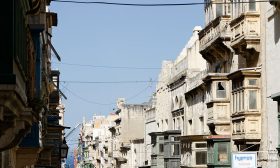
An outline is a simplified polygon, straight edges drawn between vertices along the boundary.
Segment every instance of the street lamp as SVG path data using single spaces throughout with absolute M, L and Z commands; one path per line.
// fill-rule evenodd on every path
M 64 137 L 63 142 L 60 147 L 60 150 L 61 158 L 67 158 L 68 150 L 69 148 L 67 144 L 66 145 L 66 141 Z

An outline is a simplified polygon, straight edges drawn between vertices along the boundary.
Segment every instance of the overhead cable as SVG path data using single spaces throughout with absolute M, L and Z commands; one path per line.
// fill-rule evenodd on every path
M 162 3 L 154 4 L 150 3 L 152 4 L 136 3 L 124 3 L 114 2 L 96 1 L 85 1 L 67 0 L 51 0 L 55 2 L 68 3 L 85 4 L 92 4 L 109 5 L 127 6 L 134 6 L 151 7 L 168 6 L 188 6 L 201 5 L 205 5 L 210 4 L 209 2 L 199 2 L 181 3 Z M 227 2 L 211 2 L 212 5 L 213 4 L 239 4 L 244 3 L 267 2 L 271 2 L 268 0 L 257 0 L 255 1 L 249 1 L 243 2 L 245 1 Z
M 60 85 L 74 96 L 87 103 L 90 103 L 91 104 L 105 106 L 114 105 L 117 103 L 103 103 L 92 101 L 82 97 L 74 92 L 70 90 L 70 89 L 65 86 L 62 85 Z M 126 97 L 126 101 L 129 101 L 136 98 L 147 90 L 147 89 L 152 88 L 152 83 L 149 83 L 149 85 L 135 94 L 127 98 Z
M 162 68 L 152 67 L 140 67 L 124 66 L 114 66 L 98 65 L 82 64 L 69 63 L 61 62 L 52 62 L 52 63 L 60 65 L 76 66 L 83 67 L 99 68 L 114 69 L 160 69 Z
M 148 80 L 150 81 L 72 81 L 62 80 L 59 82 L 64 83 L 71 83 L 86 84 L 118 84 L 133 83 L 158 83 L 162 81 Z

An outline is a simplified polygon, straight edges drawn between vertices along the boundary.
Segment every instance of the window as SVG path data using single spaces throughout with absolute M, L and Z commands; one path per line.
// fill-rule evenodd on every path
M 216 97 L 219 98 L 226 98 L 226 86 L 225 82 L 218 82 L 216 86 Z
M 249 11 L 256 11 L 256 4 L 255 0 L 249 0 Z
M 171 152 L 172 156 L 180 155 L 180 144 L 172 144 L 171 147 Z
M 203 142 L 198 142 L 200 143 L 196 143 L 194 144 L 195 160 L 195 164 L 198 165 L 206 165 L 207 163 L 207 143 Z
M 207 144 L 205 143 L 196 143 L 195 146 L 195 148 L 206 148 L 207 146 Z
M 177 130 L 180 130 L 181 128 L 180 116 L 179 118 L 178 116 L 177 121 Z
M 155 156 L 151 156 L 151 163 L 152 165 L 156 165 L 157 163 L 157 157 Z
M 249 90 L 249 109 L 257 109 L 257 97 L 256 99 L 257 94 L 257 90 Z
M 248 85 L 255 86 L 257 85 L 257 79 L 249 79 L 248 81 Z
M 216 6 L 216 17 L 222 16 L 223 14 L 223 4 L 221 4 L 222 2 L 221 0 L 218 0 Z M 219 3 L 220 3 L 220 4 L 219 4 Z
M 196 154 L 196 165 L 202 165 L 207 164 L 207 151 L 197 151 Z
M 159 144 L 159 152 L 162 153 L 164 152 L 164 145 L 163 144 Z
M 228 162 L 228 144 L 226 143 L 218 143 L 218 162 Z
M 184 116 L 182 116 L 182 126 L 183 136 L 184 134 L 185 125 L 184 122 Z
M 176 123 L 174 118 L 173 120 L 173 127 L 174 131 L 176 127 Z
M 231 5 L 230 4 L 226 4 L 226 13 L 227 15 L 231 15 Z
M 200 122 L 200 129 L 202 135 L 204 132 L 204 118 L 202 117 L 199 118 Z
M 174 136 L 171 136 L 170 139 L 170 141 L 174 141 Z
M 232 103 L 233 111 L 234 113 L 243 111 L 252 110 L 257 110 L 258 108 L 258 89 L 259 91 L 258 84 L 258 79 L 254 79 L 250 78 L 243 80 L 246 82 L 240 81 L 233 81 L 232 86 L 232 98 L 233 102 Z M 246 85 L 245 86 L 245 87 L 242 86 Z
M 208 163 L 212 163 L 213 165 L 214 161 L 214 144 L 213 143 L 209 143 L 208 146 L 207 152 L 208 158 L 207 156 L 208 162 Z
M 192 120 L 189 120 L 188 123 L 188 134 L 192 134 Z

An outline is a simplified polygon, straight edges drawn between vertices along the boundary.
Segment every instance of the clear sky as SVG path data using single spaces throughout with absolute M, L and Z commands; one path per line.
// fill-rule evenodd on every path
M 66 3 L 52 2 L 49 10 L 58 13 L 58 26 L 53 28 L 53 44 L 60 55 L 63 63 L 59 64 L 55 57 L 52 58 L 53 68 L 58 68 L 61 73 L 61 81 L 91 81 L 95 82 L 112 81 L 149 81 L 150 79 L 157 80 L 161 65 L 162 60 L 174 60 L 183 48 L 190 37 L 194 26 L 199 25 L 203 27 L 204 21 L 203 5 L 191 6 L 163 7 L 145 7 L 113 6 L 93 4 L 70 4 Z M 148 83 L 117 83 L 119 84 L 105 83 L 100 84 L 92 83 L 77 83 L 61 82 L 61 89 L 68 99 L 63 101 L 66 107 L 65 120 L 65 125 L 73 127 L 78 123 L 82 121 L 84 115 L 88 121 L 94 115 L 106 115 L 114 110 L 117 97 L 122 97 L 128 99 L 126 103 L 140 103 L 147 102 L 152 93 L 155 91 L 155 82 L 150 88 Z M 106 2 L 139 3 L 168 3 L 199 2 L 197 0 L 116 0 Z M 156 69 L 130 69 L 112 68 L 115 67 L 147 67 Z M 75 66 L 69 64 L 91 65 L 93 66 Z M 92 67 L 94 66 L 109 66 L 107 67 Z M 101 105 L 97 103 L 106 104 L 110 105 Z

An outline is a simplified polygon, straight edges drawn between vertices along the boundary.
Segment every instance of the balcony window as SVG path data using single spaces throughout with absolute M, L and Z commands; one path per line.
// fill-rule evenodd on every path
M 216 17 L 222 16 L 223 14 L 223 7 L 222 0 L 218 0 L 216 6 Z
M 157 157 L 156 156 L 152 156 L 151 159 L 151 165 L 157 165 Z
M 219 143 L 218 146 L 218 162 L 228 162 L 228 144 L 224 143 Z
M 198 151 L 200 152 L 196 152 L 196 165 L 203 165 L 207 164 L 207 151 Z
M 235 18 L 237 18 L 239 15 L 240 17 L 240 15 L 243 11 L 243 4 L 239 2 L 241 2 L 241 0 L 235 0 L 233 1 L 234 5 L 234 10 L 233 8 Z
M 257 90 L 249 90 L 249 109 L 257 109 Z
M 200 123 L 200 131 L 202 135 L 204 132 L 204 117 L 200 117 L 199 119 Z
M 207 162 L 210 164 L 214 164 L 214 145 L 211 143 L 208 144 L 207 155 Z
M 258 79 L 249 79 L 251 78 L 247 79 L 243 86 L 243 82 L 239 81 L 233 81 L 232 100 L 233 100 L 232 105 L 233 109 L 233 113 L 238 112 L 245 110 L 254 110 L 258 109 L 258 95 L 259 97 L 258 90 Z
M 174 118 L 173 120 L 173 127 L 174 131 L 176 127 L 176 123 Z
M 189 120 L 188 123 L 188 134 L 191 135 L 192 133 L 192 120 Z
M 159 153 L 163 153 L 164 151 L 164 144 L 159 144 Z
M 248 85 L 251 86 L 256 86 L 257 84 L 257 79 L 249 79 L 248 81 Z
M 249 0 L 249 11 L 256 11 L 256 4 L 255 0 Z
M 208 144 L 207 154 L 208 156 L 208 164 L 217 165 L 229 165 L 230 161 L 230 142 L 222 141 L 209 141 Z
M 177 120 L 177 130 L 181 130 L 181 124 L 180 117 L 178 117 Z
M 200 143 L 196 143 L 194 144 L 195 160 L 195 164 L 198 165 L 206 165 L 207 163 L 207 143 L 201 142 Z
M 216 97 L 219 98 L 226 98 L 226 86 L 225 82 L 218 82 L 216 86 Z
M 171 152 L 172 156 L 176 156 L 180 155 L 180 144 L 172 144 L 171 147 Z

